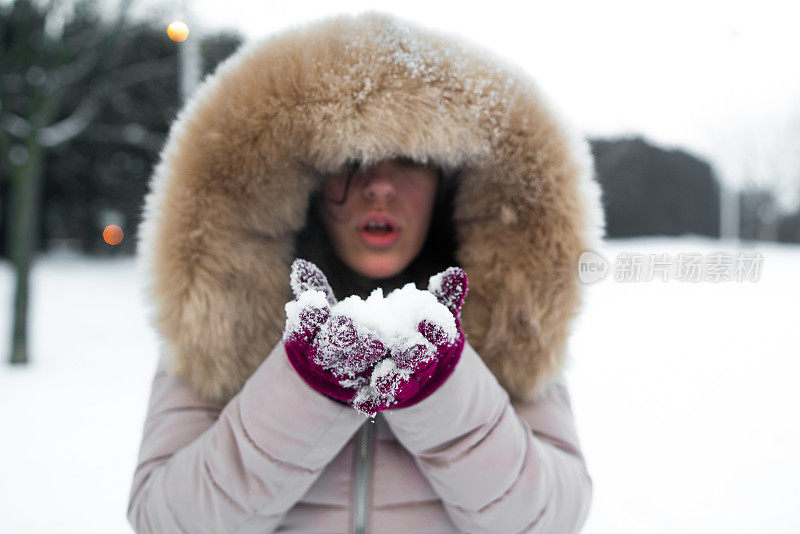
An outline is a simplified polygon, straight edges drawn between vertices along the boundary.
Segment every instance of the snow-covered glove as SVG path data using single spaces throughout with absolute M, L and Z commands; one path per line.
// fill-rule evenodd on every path
M 382 340 L 390 349 L 390 358 L 384 359 L 374 366 L 369 384 L 362 387 L 353 402 L 354 407 L 361 412 L 372 415 L 383 410 L 404 408 L 420 402 L 439 388 L 451 374 L 459 360 L 464 346 L 465 338 L 461 325 L 461 311 L 468 288 L 467 274 L 459 267 L 452 267 L 430 278 L 427 291 L 434 295 L 439 304 L 447 308 L 455 323 L 433 312 L 428 319 L 419 320 L 416 333 L 403 333 L 399 339 Z M 413 291 L 407 286 L 400 291 Z
M 295 299 L 285 305 L 287 318 L 283 334 L 283 341 L 287 357 L 296 371 L 309 386 L 324 395 L 345 403 L 351 403 L 359 388 L 368 383 L 374 364 L 383 358 L 387 352 L 386 348 L 373 332 L 357 327 L 353 320 L 344 313 L 331 313 L 331 307 L 336 305 L 337 301 L 325 276 L 317 266 L 305 260 L 297 259 L 292 264 L 290 282 Z

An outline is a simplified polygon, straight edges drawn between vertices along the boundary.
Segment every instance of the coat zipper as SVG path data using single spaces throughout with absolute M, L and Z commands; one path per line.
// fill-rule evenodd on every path
M 353 526 L 355 534 L 366 534 L 368 522 L 368 499 L 370 491 L 369 485 L 374 442 L 373 437 L 375 433 L 375 418 L 365 422 L 360 429 L 356 440 L 354 484 L 354 491 Z

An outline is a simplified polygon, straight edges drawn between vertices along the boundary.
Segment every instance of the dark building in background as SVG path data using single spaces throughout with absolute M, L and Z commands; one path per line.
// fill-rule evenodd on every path
M 786 243 L 800 243 L 800 208 L 796 213 L 784 216 L 781 220 L 778 229 L 778 241 Z
M 594 157 L 597 178 L 602 186 L 608 237 L 627 237 L 651 235 L 664 235 L 675 236 L 689 233 L 714 237 L 719 236 L 719 209 L 720 197 L 719 186 L 710 165 L 706 162 L 681 150 L 666 150 L 652 145 L 640 138 L 611 140 L 593 140 L 591 144 Z

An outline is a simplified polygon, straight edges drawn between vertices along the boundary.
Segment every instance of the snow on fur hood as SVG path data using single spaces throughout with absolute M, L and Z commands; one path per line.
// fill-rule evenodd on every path
M 459 40 L 383 14 L 370 13 L 324 20 L 244 45 L 205 80 L 177 117 L 152 178 L 137 249 L 155 322 L 175 374 L 184 377 L 197 392 L 207 399 L 227 403 L 280 340 L 285 317 L 283 306 L 292 296 L 288 282 L 295 234 L 303 227 L 309 198 L 322 173 L 333 172 L 355 158 L 367 165 L 388 157 L 405 156 L 460 170 L 453 216 L 458 238 L 457 259 L 469 277 L 470 291 L 461 315 L 468 340 L 512 397 L 531 398 L 563 364 L 570 324 L 580 306 L 582 288 L 577 277 L 578 256 L 602 239 L 604 221 L 587 142 L 563 123 L 527 76 L 496 57 Z

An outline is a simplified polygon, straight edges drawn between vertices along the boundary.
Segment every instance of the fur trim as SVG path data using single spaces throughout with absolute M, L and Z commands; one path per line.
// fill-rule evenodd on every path
M 184 377 L 201 396 L 224 403 L 234 395 L 280 339 L 284 319 L 283 304 L 292 298 L 288 281 L 295 233 L 303 226 L 310 192 L 318 185 L 318 174 L 337 170 L 352 157 L 366 164 L 401 155 L 462 170 L 453 214 L 458 242 L 457 259 L 469 276 L 470 292 L 462 312 L 466 337 L 513 398 L 530 398 L 563 364 L 570 323 L 579 308 L 581 288 L 577 278 L 577 257 L 602 237 L 604 223 L 587 143 L 557 117 L 530 79 L 501 60 L 458 40 L 379 13 L 328 19 L 243 46 L 207 78 L 176 119 L 153 176 L 139 242 L 139 253 L 155 314 L 153 320 L 164 341 L 174 373 Z

